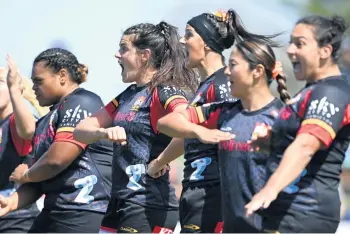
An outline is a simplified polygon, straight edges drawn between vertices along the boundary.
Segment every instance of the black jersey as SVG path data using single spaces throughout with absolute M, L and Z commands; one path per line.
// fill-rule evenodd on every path
M 291 99 L 290 104 L 282 110 L 279 117 L 273 126 L 272 145 L 271 154 L 269 158 L 269 174 L 272 174 L 278 166 L 285 150 L 294 140 L 298 134 L 307 133 L 313 135 L 321 141 L 325 147 L 316 152 L 312 159 L 300 176 L 300 177 L 287 187 L 279 194 L 277 199 L 272 203 L 267 211 L 269 215 L 274 216 L 296 215 L 302 213 L 325 220 L 331 220 L 339 222 L 340 217 L 340 203 L 338 190 L 339 184 L 339 178 L 344 157 L 350 141 L 350 130 L 349 126 L 350 120 L 350 87 L 344 79 L 336 76 L 327 78 L 308 85 Z
M 171 138 L 163 134 L 159 133 L 156 126 L 159 119 L 168 113 L 172 112 L 179 104 L 188 104 L 185 94 L 181 89 L 175 87 L 165 86 L 160 86 L 151 91 L 147 86 L 139 87 L 132 85 L 110 102 L 106 107 L 107 111 L 113 119 L 113 126 L 119 126 L 124 128 L 127 136 L 127 145 L 114 144 L 113 173 L 112 195 L 118 199 L 125 200 L 139 204 L 143 206 L 164 209 L 177 209 L 178 204 L 175 194 L 174 188 L 170 185 L 168 172 L 160 178 L 155 179 L 147 175 L 147 167 L 148 163 L 157 157 L 167 146 L 170 142 Z
M 217 145 L 211 144 L 203 144 L 197 139 L 185 139 L 185 151 L 184 155 L 185 161 L 183 185 L 185 187 L 189 185 L 219 182 L 219 176 L 217 152 Z M 200 106 L 207 103 L 217 102 L 225 100 L 233 101 L 230 91 L 230 86 L 228 78 L 224 73 L 225 68 L 221 68 L 200 84 L 200 86 L 194 96 L 190 101 L 190 106 Z
M 262 230 L 262 216 L 259 214 L 255 214 L 249 218 L 245 217 L 245 206 L 257 192 L 261 190 L 267 181 L 266 164 L 268 156 L 259 152 L 253 152 L 248 142 L 251 138 L 253 133 L 262 126 L 272 125 L 278 115 L 279 110 L 283 107 L 283 103 L 279 99 L 275 99 L 270 103 L 260 110 L 249 112 L 245 111 L 242 106 L 240 101 L 234 102 L 226 102 L 207 104 L 200 107 L 187 109 L 191 122 L 203 125 L 210 128 L 217 129 L 234 134 L 236 136 L 233 140 L 220 142 L 218 148 L 219 163 L 221 183 L 222 204 L 224 227 L 224 232 L 257 232 Z
M 22 139 L 17 133 L 13 114 L 10 114 L 9 116 L 0 122 L 0 194 L 6 197 L 10 196 L 14 192 L 18 186 L 13 182 L 9 182 L 9 178 L 11 174 L 16 168 L 19 165 L 23 163 L 30 165 L 31 161 L 31 157 L 30 153 L 32 149 L 31 141 Z M 27 208 L 18 210 L 10 213 L 3 217 L 0 217 L 0 221 L 1 220 L 9 218 L 13 219 L 16 218 L 20 219 L 23 218 L 34 217 L 38 215 L 39 211 L 35 203 L 33 205 Z
M 65 170 L 53 178 L 39 183 L 40 184 L 41 192 L 45 194 L 44 208 L 55 210 L 83 210 L 104 213 L 106 210 L 110 196 L 111 167 L 113 152 L 112 143 L 106 140 L 101 140 L 88 146 L 73 139 L 73 132 L 76 125 L 83 119 L 89 116 L 103 107 L 103 103 L 99 96 L 82 88 L 78 88 L 66 97 L 59 103 L 51 107 L 48 114 L 38 120 L 34 136 L 33 149 L 35 160 L 37 160 L 44 154 L 54 142 L 71 142 L 81 147 L 83 151 Z

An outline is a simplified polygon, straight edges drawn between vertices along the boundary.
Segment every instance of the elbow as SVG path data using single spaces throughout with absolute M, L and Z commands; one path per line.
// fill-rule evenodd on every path
M 165 133 L 166 129 L 166 121 L 164 116 L 163 118 L 159 119 L 157 123 L 157 128 L 159 132 Z
M 34 127 L 29 126 L 31 127 L 27 127 L 23 129 L 18 129 L 18 128 L 16 129 L 17 133 L 22 139 L 27 140 L 31 140 L 33 136 L 35 131 L 35 127 L 33 126 Z
M 68 165 L 67 165 L 63 162 L 59 160 L 51 160 L 47 161 L 47 166 L 49 167 L 50 171 L 51 171 L 56 175 L 63 171 Z

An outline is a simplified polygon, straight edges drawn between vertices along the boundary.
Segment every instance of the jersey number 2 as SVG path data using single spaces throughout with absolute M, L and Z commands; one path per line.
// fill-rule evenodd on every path
M 81 190 L 77 196 L 74 201 L 78 203 L 82 203 L 87 204 L 91 203 L 94 199 L 94 197 L 88 194 L 93 190 L 93 186 L 97 183 L 98 178 L 94 175 L 90 175 L 83 178 L 76 180 L 74 183 L 75 188 L 80 189 L 82 189 Z
M 138 164 L 134 165 L 127 166 L 125 171 L 129 177 L 129 183 L 127 184 L 127 188 L 136 191 L 143 188 L 139 183 L 138 183 L 141 178 L 142 174 L 145 174 L 146 172 L 145 165 L 143 164 Z
M 190 177 L 191 182 L 192 181 L 195 181 L 204 179 L 204 175 L 203 177 L 202 173 L 209 164 L 211 164 L 212 160 L 210 157 L 204 157 L 206 158 L 201 158 L 196 160 L 191 163 L 191 167 L 196 169 L 192 174 Z

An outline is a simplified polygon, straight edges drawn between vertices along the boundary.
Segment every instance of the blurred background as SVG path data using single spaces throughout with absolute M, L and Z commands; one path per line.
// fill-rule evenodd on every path
M 155 23 L 164 20 L 178 27 L 181 35 L 183 35 L 186 23 L 192 17 L 205 12 L 213 12 L 219 9 L 235 9 L 241 17 L 247 29 L 255 33 L 268 34 L 284 32 L 278 39 L 284 47 L 276 50 L 277 57 L 284 64 L 284 71 L 288 76 L 288 89 L 294 95 L 305 83 L 295 81 L 286 52 L 290 33 L 297 19 L 308 14 L 318 14 L 329 16 L 336 14 L 343 16 L 350 22 L 350 0 L 271 0 L 267 1 L 253 0 L 190 0 L 130 0 L 126 1 L 106 0 L 29 0 L 0 0 L 0 20 L 1 24 L 0 49 L 0 66 L 4 66 L 6 53 L 10 53 L 15 59 L 22 74 L 30 77 L 32 63 L 35 57 L 42 51 L 51 47 L 60 47 L 72 51 L 77 57 L 80 63 L 86 64 L 89 68 L 88 82 L 82 86 L 99 94 L 105 103 L 106 103 L 125 89 L 128 85 L 121 82 L 121 70 L 114 55 L 118 48 L 119 41 L 123 30 L 134 24 L 144 22 Z M 350 223 L 350 149 L 348 155 L 345 160 L 342 181 L 343 207 L 342 211 L 343 219 L 337 233 L 347 233 Z M 172 181 L 177 190 L 178 196 L 181 192 L 183 158 L 179 158 L 177 161 L 173 162 L 171 171 Z M 343 44 L 343 58 L 341 62 L 342 71 L 350 80 L 350 39 L 349 33 Z M 224 55 L 228 57 L 230 50 L 225 50 Z M 270 89 L 275 90 L 276 86 L 272 85 Z

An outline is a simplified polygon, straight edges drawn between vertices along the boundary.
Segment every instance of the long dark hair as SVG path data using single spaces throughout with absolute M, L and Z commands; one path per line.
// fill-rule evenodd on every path
M 285 102 L 289 100 L 292 96 L 287 92 L 286 77 L 282 73 L 278 73 L 276 77 L 273 77 L 273 71 L 275 67 L 276 63 L 276 57 L 272 49 L 271 45 L 271 41 L 263 43 L 261 41 L 251 40 L 245 40 L 237 43 L 236 47 L 240 52 L 249 64 L 250 69 L 254 69 L 258 65 L 260 64 L 264 66 L 265 70 L 268 79 L 267 81 L 269 85 L 275 78 L 277 83 L 277 88 L 280 95 L 280 99 Z
M 170 85 L 182 88 L 188 88 L 193 92 L 196 90 L 198 83 L 193 70 L 186 68 L 186 56 L 180 41 L 179 43 L 180 37 L 178 33 L 177 28 L 163 21 L 156 25 L 145 23 L 135 25 L 125 30 L 124 35 L 136 35 L 132 40 L 133 45 L 139 50 L 149 49 L 151 52 L 150 64 L 158 70 L 154 76 L 150 83 L 150 87 L 152 90 L 160 84 Z

